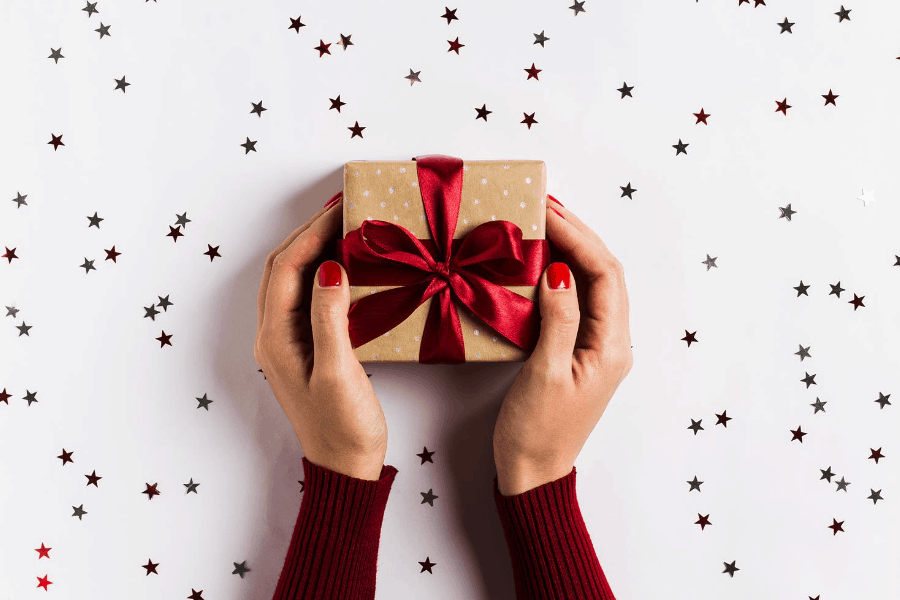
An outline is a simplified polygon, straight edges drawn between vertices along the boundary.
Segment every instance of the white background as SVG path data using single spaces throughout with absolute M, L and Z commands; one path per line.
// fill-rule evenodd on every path
M 850 0 L 850 21 L 838 22 L 839 2 L 771 0 L 758 8 L 732 0 L 588 0 L 577 17 L 566 2 L 456 2 L 458 21 L 441 19 L 445 6 L 430 2 L 146 2 L 101 0 L 91 17 L 76 0 L 3 0 L 0 10 L 0 245 L 17 249 L 18 260 L 0 262 L 0 304 L 21 311 L 0 321 L 0 382 L 14 397 L 0 407 L 0 598 L 183 598 L 202 588 L 205 600 L 271 598 L 299 508 L 302 449 L 253 358 L 257 293 L 265 256 L 340 188 L 343 162 L 443 153 L 470 160 L 518 158 L 546 160 L 550 192 L 592 226 L 626 267 L 635 363 L 576 462 L 579 501 L 601 563 L 619 600 L 660 598 L 829 600 L 888 597 L 898 589 L 900 338 L 898 139 L 900 95 L 900 6 L 874 0 Z M 504 394 L 521 364 L 445 366 L 366 364 L 389 421 L 388 463 L 400 469 L 384 515 L 377 598 L 513 598 L 512 571 L 493 501 L 490 433 Z M 165 234 L 185 210 L 191 221 L 176 244 Z M 142 308 L 168 295 L 173 305 L 150 321 Z M 819 476 L 828 467 L 851 483 L 845 493 Z M 150 501 L 140 492 L 156 481 L 162 494 Z M 251 570 L 243 580 L 230 572 L 244 559 Z M 876 203 L 857 201 L 863 187 L 875 191 Z M 113 243 L 121 254 L 115 264 L 102 258 Z M 160 330 L 173 334 L 172 347 L 159 348 Z M 366 127 L 362 139 L 349 137 L 354 120 Z M 485 103 L 492 112 L 486 124 L 473 109 Z M 208 243 L 221 248 L 215 262 L 203 255 Z M 423 446 L 435 451 L 432 463 L 419 464 Z M 790 222 L 777 216 L 789 202 L 796 212 Z M 420 499 L 430 487 L 438 497 L 432 508 Z M 147 558 L 159 563 L 159 575 L 145 575 Z M 74 463 L 61 466 L 60 449 L 72 450 Z M 93 470 L 103 477 L 98 488 L 84 484 Z M 205 392 L 213 401 L 208 412 L 195 406 Z M 85 222 L 95 211 L 104 219 L 99 230 Z M 778 34 L 783 18 L 795 23 L 792 34 Z M 619 196 L 628 181 L 637 189 L 632 200 Z M 43 543 L 53 548 L 48 561 L 33 550 Z M 201 484 L 196 495 L 183 493 L 189 478 Z M 879 409 L 878 393 L 892 394 L 893 404 Z M 829 88 L 839 95 L 836 106 L 823 106 Z M 59 151 L 47 144 L 52 134 L 65 136 Z M 678 138 L 689 144 L 687 155 L 674 155 Z M 458 54 L 446 50 L 456 36 L 465 45 Z M 706 125 L 694 123 L 701 107 L 711 114 Z M 853 311 L 852 294 L 864 295 L 865 307 Z M 339 33 L 352 35 L 353 47 L 338 46 Z M 634 88 L 632 98 L 619 98 L 623 81 Z M 524 72 L 533 62 L 541 71 L 537 82 Z M 125 94 L 113 88 L 124 74 L 130 84 Z M 827 292 L 838 280 L 846 290 L 839 298 Z M 267 110 L 261 118 L 249 111 L 260 99 Z M 774 108 L 785 97 L 792 107 L 785 116 Z M 88 512 L 80 522 L 70 514 L 81 503 Z M 244 153 L 245 137 L 257 141 L 257 152 Z M 305 25 L 298 33 L 287 27 L 300 14 Z M 800 298 L 792 288 L 802 281 L 812 287 Z M 426 557 L 436 564 L 432 574 L 419 572 Z M 708 514 L 712 525 L 701 531 L 697 514 Z M 409 85 L 408 70 L 420 71 L 421 83 Z M 685 330 L 696 331 L 698 343 L 686 346 Z M 526 129 L 523 112 L 535 114 L 538 123 Z M 722 572 L 732 560 L 740 570 L 732 578 Z M 882 448 L 885 459 L 869 460 L 870 448 Z M 807 372 L 817 374 L 815 387 L 800 382 Z M 826 402 L 824 414 L 809 406 L 817 397 Z M 544 47 L 532 43 L 542 29 L 549 38 Z M 692 419 L 702 419 L 703 432 L 688 431 Z M 845 523 L 836 536 L 828 527 L 834 518 Z M 322 38 L 332 55 L 312 50 Z M 47 573 L 50 592 L 34 586 Z M 703 491 L 687 492 L 695 474 Z M 339 93 L 345 107 L 327 110 Z M 790 441 L 798 424 L 808 436 Z M 799 343 L 813 355 L 800 362 Z M 9 201 L 27 193 L 27 207 Z M 65 59 L 46 59 L 59 46 Z M 96 258 L 90 274 L 78 265 Z M 714 425 L 723 409 L 732 420 Z M 707 252 L 719 266 L 706 271 Z

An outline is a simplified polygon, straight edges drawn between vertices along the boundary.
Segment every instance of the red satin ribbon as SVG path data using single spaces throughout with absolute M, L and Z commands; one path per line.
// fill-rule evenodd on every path
M 429 364 L 465 362 L 464 342 L 456 302 L 466 306 L 480 319 L 517 346 L 531 353 L 536 345 L 540 328 L 540 312 L 536 303 L 507 289 L 503 285 L 538 285 L 543 271 L 550 262 L 550 249 L 547 239 L 525 240 L 518 226 L 508 221 L 491 221 L 480 224 L 463 238 L 453 240 L 460 207 L 464 172 L 462 159 L 444 155 L 414 156 L 419 186 L 432 239 L 418 239 L 406 228 L 388 221 L 364 220 L 359 228 L 336 240 L 336 258 L 345 267 L 350 285 L 396 285 L 401 286 L 362 297 L 352 304 L 348 313 L 350 339 L 354 349 L 389 331 L 404 321 L 426 300 L 434 295 L 422 334 L 419 362 Z

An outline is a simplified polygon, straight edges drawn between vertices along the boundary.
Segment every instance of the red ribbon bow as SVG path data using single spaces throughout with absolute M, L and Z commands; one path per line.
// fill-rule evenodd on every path
M 438 295 L 431 304 L 421 339 L 419 363 L 465 363 L 464 341 L 455 302 L 465 305 L 480 319 L 517 346 L 529 352 L 533 351 L 539 335 L 541 313 L 534 302 L 507 289 L 502 285 L 537 285 L 549 261 L 549 244 L 546 239 L 524 240 L 520 228 L 510 221 L 491 221 L 480 224 L 462 239 L 453 239 L 460 208 L 463 177 L 463 159 L 444 155 L 414 156 L 419 186 L 432 239 L 419 240 L 408 230 L 398 224 L 377 220 L 364 220 L 360 227 L 336 242 L 337 258 L 346 269 L 350 285 L 396 285 L 401 286 L 362 297 L 352 304 L 348 313 L 350 340 L 355 348 L 389 331 L 405 320 L 429 297 Z

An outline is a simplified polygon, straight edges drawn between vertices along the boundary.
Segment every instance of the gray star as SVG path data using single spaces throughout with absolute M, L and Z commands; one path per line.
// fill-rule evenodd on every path
M 815 407 L 814 414 L 815 414 L 820 411 L 825 412 L 824 405 L 828 402 L 822 402 L 817 396 L 816 401 L 816 402 L 811 404 L 811 406 Z
M 202 398 L 195 398 L 198 402 L 198 409 L 202 407 L 208 411 L 208 405 L 214 401 L 208 399 L 205 392 Z
M 268 110 L 262 106 L 262 100 L 258 103 L 251 103 L 253 107 L 250 114 L 257 114 L 261 119 L 262 112 Z
M 686 149 L 689 144 L 685 143 L 684 144 L 680 138 L 677 144 L 673 145 L 673 146 L 676 150 L 676 156 L 682 153 L 687 154 Z
M 691 419 L 692 423 L 693 424 L 687 428 L 693 430 L 695 435 L 697 434 L 699 430 L 703 430 L 702 426 L 700 425 L 702 421 L 702 419 L 698 421 L 693 421 L 695 420 Z
M 730 565 L 725 561 L 725 569 L 722 573 L 728 573 L 732 578 L 735 572 L 740 569 L 736 567 L 736 561 L 732 561 Z
M 85 217 L 88 218 L 90 222 L 88 227 L 95 226 L 99 229 L 100 227 L 100 221 L 105 220 L 102 218 L 98 217 L 96 210 L 93 216 L 89 216 Z
M 879 500 L 883 500 L 883 497 L 881 495 L 881 490 L 876 491 L 870 488 L 871 495 L 866 499 L 871 499 L 873 500 L 873 504 L 877 504 L 878 499 Z
M 635 86 L 628 86 L 626 82 L 623 82 L 623 86 L 617 90 L 622 94 L 620 99 L 624 99 L 626 96 L 633 97 L 631 91 Z
M 410 73 L 409 75 L 404 77 L 410 81 L 410 86 L 411 86 L 416 82 L 421 82 L 420 78 L 419 77 L 419 73 L 421 73 L 421 71 L 415 72 L 411 69 L 410 70 L 409 69 Z
M 246 561 L 239 563 L 235 562 L 233 563 L 235 567 L 234 571 L 232 571 L 232 574 L 239 574 L 242 579 L 244 578 L 244 574 L 251 570 L 245 565 Z
M 785 207 L 779 207 L 781 214 L 778 218 L 785 218 L 790 222 L 792 215 L 798 212 L 791 209 L 791 205 L 790 203 Z
M 824 470 L 820 469 L 822 475 L 819 480 L 824 479 L 825 479 L 830 483 L 832 477 L 836 475 L 831 471 L 831 467 L 829 466 L 828 468 Z
M 251 150 L 255 152 L 257 151 L 255 147 L 256 141 L 252 141 L 247 137 L 245 142 L 240 145 L 245 148 L 245 155 L 249 153 Z
M 17 203 L 17 208 L 19 208 L 23 205 L 27 205 L 26 201 L 25 203 L 25 198 L 27 198 L 27 195 L 22 195 L 21 193 L 17 192 L 17 197 L 12 200 L 13 201 Z
M 630 182 L 625 186 L 619 186 L 622 191 L 621 197 L 627 196 L 631 199 L 633 199 L 632 194 L 638 190 L 632 187 Z
M 87 512 L 83 510 L 83 504 L 78 507 L 72 506 L 74 510 L 72 517 L 77 516 L 81 522 L 82 516 L 88 513 Z
M 176 213 L 177 220 L 176 224 L 177 226 L 186 227 L 186 223 L 192 221 L 186 217 L 186 211 L 183 215 L 179 215 Z
M 108 36 L 112 35 L 108 32 L 110 25 L 105 25 L 105 27 L 101 21 L 100 27 L 99 28 L 94 31 L 96 31 L 100 33 L 100 38 L 101 40 L 104 36 Z
M 900 255 L 895 255 L 895 262 L 893 266 L 900 266 Z
M 586 12 L 584 8 L 583 9 L 584 1 L 584 0 L 580 1 L 576 0 L 575 1 L 572 7 L 571 5 L 569 8 L 574 10 L 575 17 L 580 12 Z
M 17 309 L 13 306 L 7 306 L 4 308 L 6 308 L 8 312 L 5 316 L 11 316 L 16 317 L 17 312 L 19 312 L 19 309 Z
M 701 263 L 706 265 L 707 267 L 707 271 L 711 270 L 709 269 L 713 267 L 714 267 L 718 268 L 715 262 L 716 261 L 718 257 L 711 257 L 707 253 L 705 261 L 701 261 Z
M 807 289 L 812 286 L 802 284 L 803 283 L 801 279 L 799 286 L 795 286 L 793 289 L 797 290 L 797 298 L 801 295 L 807 295 L 808 297 Z
M 96 6 L 97 2 L 92 3 L 88 2 L 86 3 L 86 7 L 81 10 L 86 11 L 87 11 L 89 17 L 94 13 L 99 13 L 99 12 L 96 8 Z
M 693 479 L 693 481 L 687 481 L 687 483 L 689 483 L 691 487 L 690 486 L 689 492 L 695 490 L 693 489 L 697 489 L 698 492 L 702 490 L 700 490 L 700 485 L 704 482 L 698 480 L 696 476 L 696 474 Z
M 36 396 L 37 392 L 32 392 L 26 389 L 26 395 L 22 398 L 24 399 L 28 402 L 28 406 L 31 406 L 32 403 L 37 402 Z
M 805 348 L 801 346 L 803 345 L 799 345 L 799 351 L 793 354 L 801 356 L 800 357 L 801 362 L 807 357 L 811 357 L 811 354 L 807 351 L 809 350 L 811 346 Z
M 839 299 L 840 297 L 840 293 L 846 290 L 840 286 L 840 281 L 836 284 L 829 284 L 831 288 L 831 292 L 829 292 L 829 296 L 833 294 L 838 296 Z
M 187 494 L 192 492 L 196 494 L 198 493 L 196 488 L 201 484 L 197 483 L 194 483 L 192 479 L 191 477 L 189 484 L 182 484 L 187 488 L 186 493 Z
M 786 31 L 792 34 L 792 32 L 791 27 L 796 23 L 792 23 L 788 22 L 786 16 L 783 22 L 778 24 L 781 28 L 780 34 L 781 32 L 782 34 Z
M 24 321 L 23 321 L 21 325 L 19 325 L 15 326 L 19 329 L 19 337 L 24 334 L 29 336 L 31 335 L 27 332 L 34 326 L 27 326 Z
M 96 269 L 93 265 L 94 260 L 89 260 L 85 257 L 84 263 L 79 267 L 85 268 L 86 274 L 91 270 L 96 270 Z
M 542 30 L 541 34 L 534 33 L 535 40 L 532 45 L 537 44 L 543 45 L 541 46 L 544 47 L 544 42 L 549 40 L 549 38 L 544 35 L 544 30 Z
M 846 493 L 847 491 L 847 486 L 851 483 L 849 482 L 845 482 L 845 480 L 843 476 L 842 479 L 836 483 L 838 487 L 837 487 L 836 491 L 840 491 L 842 488 Z
M 168 295 L 164 298 L 158 295 L 159 301 L 158 306 L 162 307 L 166 312 L 168 307 L 175 304 L 171 302 L 169 300 L 169 295 Z
M 879 403 L 882 410 L 886 405 L 892 404 L 889 402 L 890 394 L 885 395 L 879 391 L 879 398 L 875 402 Z
M 144 318 L 150 317 L 155 322 L 155 315 L 161 311 L 156 310 L 155 306 L 152 303 L 150 307 L 144 307 L 145 313 Z
M 420 492 L 423 497 L 422 504 L 427 502 L 434 507 L 433 500 L 439 497 L 435 495 L 434 496 L 432 488 L 428 492 Z
M 131 84 L 126 82 L 125 80 L 125 76 L 123 74 L 123 78 L 120 80 L 114 78 L 115 82 L 116 80 L 117 85 L 114 91 L 120 89 L 125 93 L 125 88 Z
M 805 377 L 800 380 L 806 384 L 807 389 L 812 385 L 816 385 L 814 378 L 816 377 L 816 373 L 811 375 L 807 372 L 805 372 Z
M 58 65 L 58 60 L 62 58 L 66 58 L 61 54 L 61 46 L 60 48 L 55 50 L 51 47 L 51 54 L 48 58 L 54 59 L 56 65 L 57 63 Z

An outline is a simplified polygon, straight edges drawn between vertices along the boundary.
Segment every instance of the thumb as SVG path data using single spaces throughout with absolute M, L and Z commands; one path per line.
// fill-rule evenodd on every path
M 580 312 L 574 279 L 567 265 L 562 262 L 552 262 L 542 274 L 539 293 L 539 301 L 541 320 L 541 328 L 538 342 L 531 356 L 541 366 L 555 366 L 570 368 L 580 321 Z
M 346 273 L 341 264 L 328 259 L 319 266 L 315 275 L 310 307 L 310 317 L 314 349 L 314 365 L 321 366 L 345 364 L 349 360 L 353 362 L 357 361 L 350 341 L 348 316 L 350 296 Z

